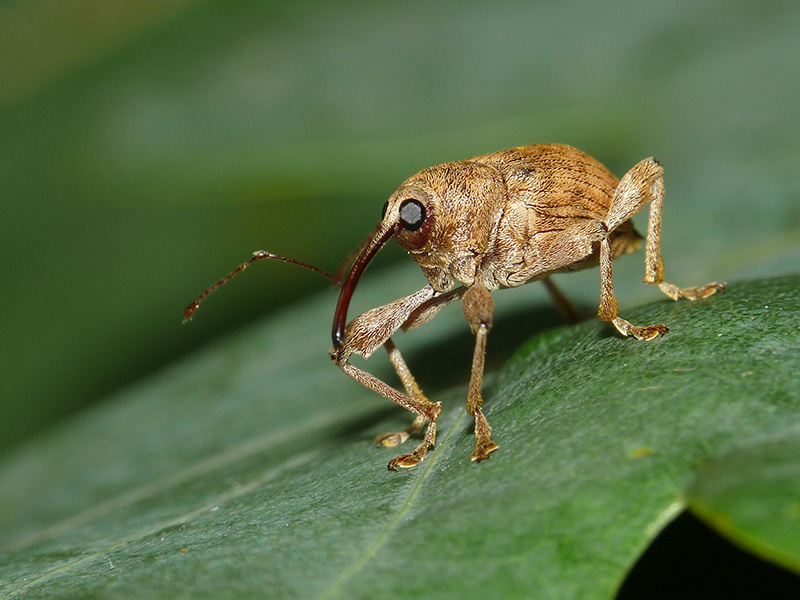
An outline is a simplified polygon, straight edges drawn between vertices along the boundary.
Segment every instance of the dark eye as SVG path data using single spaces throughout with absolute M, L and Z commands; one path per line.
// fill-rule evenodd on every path
M 381 214 L 381 220 L 383 220 L 387 211 L 389 204 L 388 200 L 387 202 L 384 203 Z
M 407 230 L 412 231 L 417 231 L 422 225 L 425 219 L 425 209 L 422 203 L 414 199 L 407 199 L 400 205 L 399 215 L 402 226 Z

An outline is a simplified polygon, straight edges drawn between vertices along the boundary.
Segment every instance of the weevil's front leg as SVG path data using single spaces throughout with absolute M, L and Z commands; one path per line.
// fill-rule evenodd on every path
M 453 301 L 461 297 L 466 290 L 463 286 L 446 293 L 435 295 L 415 308 L 401 326 L 405 332 L 431 320 L 442 309 Z M 409 396 L 419 398 L 425 397 L 412 375 L 400 352 L 389 338 L 384 345 L 388 353 L 391 362 Z M 391 447 L 404 443 L 411 436 L 421 431 L 425 423 L 425 419 L 421 416 L 417 416 L 409 427 L 401 431 L 382 434 L 376 438 L 376 444 Z
M 395 472 L 398 467 L 406 468 L 415 466 L 424 459 L 430 449 L 436 441 L 436 420 L 442 410 L 440 402 L 432 402 L 425 397 L 415 398 L 402 394 L 370 373 L 351 364 L 347 357 L 342 357 L 331 354 L 335 363 L 348 375 L 366 387 L 417 415 L 423 422 L 428 421 L 428 426 L 421 444 L 410 454 L 403 454 L 389 461 L 388 468 Z
M 663 177 L 663 165 L 653 157 L 636 164 L 619 182 L 605 222 L 609 234 L 621 224 L 628 220 L 646 204 L 651 201 L 651 206 L 646 244 L 645 273 L 644 282 L 658 285 L 663 292 L 676 300 L 681 297 L 693 300 L 706 297 L 717 291 L 724 291 L 725 283 L 714 282 L 700 287 L 679 288 L 664 281 L 664 270 L 660 252 L 660 239 L 664 192 Z M 618 304 L 613 291 L 612 264 L 612 255 L 610 243 L 607 237 L 600 242 L 601 300 L 598 316 L 603 320 L 611 321 L 623 335 L 632 335 L 638 339 L 650 340 L 669 331 L 663 324 L 641 327 L 635 326 L 617 315 Z
M 498 446 L 491 438 L 491 428 L 482 410 L 482 392 L 485 358 L 486 340 L 492 325 L 493 305 L 493 300 L 489 292 L 480 282 L 477 282 L 465 292 L 462 302 L 462 308 L 473 332 L 476 336 L 476 341 L 472 363 L 467 402 L 467 412 L 475 418 L 475 429 L 476 445 L 471 460 L 480 462 L 488 457 L 490 453 L 496 450 Z
M 415 310 L 436 295 L 430 285 L 407 297 L 369 311 L 353 319 L 346 329 L 342 345 L 331 349 L 330 357 L 346 374 L 365 386 L 415 414 L 419 429 L 428 420 L 428 426 L 423 441 L 412 453 L 399 456 L 388 463 L 388 468 L 394 470 L 400 467 L 411 467 L 422 461 L 435 442 L 436 420 L 440 411 L 440 404 L 431 402 L 422 394 L 399 353 L 389 337 L 406 322 Z M 350 355 L 359 354 L 368 358 L 380 345 L 385 345 L 408 394 L 403 394 L 371 374 L 349 363 Z
M 414 398 L 401 393 L 371 374 L 353 365 L 345 358 L 333 356 L 334 362 L 348 375 L 363 385 L 412 412 L 424 422 L 428 420 L 428 426 L 422 442 L 412 453 L 401 455 L 391 460 L 386 466 L 391 470 L 412 467 L 416 465 L 424 459 L 428 451 L 435 444 L 436 422 L 441 409 L 440 403 L 433 403 L 424 397 Z

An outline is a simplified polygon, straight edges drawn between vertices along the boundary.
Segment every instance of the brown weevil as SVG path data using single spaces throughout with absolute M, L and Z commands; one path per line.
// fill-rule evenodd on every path
M 475 420 L 476 445 L 471 459 L 480 462 L 499 447 L 491 438 L 492 430 L 482 410 L 482 388 L 487 335 L 492 326 L 493 306 L 491 291 L 543 279 L 559 304 L 561 297 L 547 278 L 552 274 L 600 265 L 600 319 L 611 322 L 621 334 L 648 341 L 669 331 L 663 324 L 636 326 L 618 316 L 618 304 L 613 291 L 612 260 L 637 249 L 643 237 L 634 229 L 631 218 L 647 204 L 651 204 L 645 250 L 645 283 L 657 285 L 669 298 L 696 300 L 726 289 L 723 282 L 683 288 L 665 282 L 660 243 L 664 189 L 662 164 L 653 157 L 640 161 L 619 180 L 595 158 L 565 144 L 536 144 L 430 167 L 409 178 L 386 202 L 380 223 L 334 277 L 303 263 L 262 251 L 211 287 L 185 309 L 184 318 L 189 319 L 205 296 L 258 259 L 275 258 L 313 269 L 342 286 L 333 319 L 331 358 L 348 376 L 413 413 L 415 418 L 409 429 L 377 437 L 378 445 L 396 446 L 427 426 L 422 441 L 413 452 L 391 459 L 387 468 L 411 467 L 423 460 L 435 441 L 436 421 L 442 407 L 424 396 L 391 337 L 398 329 L 409 330 L 431 320 L 443 307 L 460 298 L 465 316 L 476 339 L 467 398 L 467 411 Z M 370 261 L 391 237 L 414 258 L 429 282 L 424 288 L 406 297 L 368 311 L 347 323 L 347 309 L 358 281 Z M 353 353 L 367 358 L 383 345 L 404 387 L 405 394 L 349 362 Z M 346 278 L 339 277 L 350 266 Z

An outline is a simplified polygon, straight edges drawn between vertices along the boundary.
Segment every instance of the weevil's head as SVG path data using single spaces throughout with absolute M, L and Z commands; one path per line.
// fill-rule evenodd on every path
M 400 223 L 393 239 L 409 253 L 425 272 L 435 289 L 441 291 L 452 286 L 453 278 L 468 284 L 473 282 L 463 281 L 459 274 L 459 265 L 465 261 L 484 255 L 489 245 L 494 222 L 499 215 L 505 198 L 505 188 L 501 174 L 496 169 L 475 161 L 462 161 L 443 164 L 426 169 L 410 178 L 391 196 L 384 209 L 383 222 Z M 441 270 L 450 277 L 449 283 L 439 282 L 439 278 L 448 279 L 443 275 L 433 276 L 431 270 Z
M 502 177 L 497 170 L 477 162 L 464 161 L 443 164 L 424 170 L 410 178 L 384 204 L 381 221 L 373 232 L 361 246 L 343 283 L 334 318 L 333 329 L 333 348 L 340 348 L 344 339 L 347 311 L 355 287 L 367 265 L 391 237 L 415 259 L 436 291 L 442 292 L 452 287 L 455 280 L 470 285 L 481 258 L 489 247 L 494 224 L 501 208 L 505 195 Z

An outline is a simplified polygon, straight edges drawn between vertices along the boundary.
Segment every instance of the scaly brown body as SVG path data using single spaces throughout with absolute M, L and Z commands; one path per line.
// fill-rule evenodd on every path
M 612 276 L 612 259 L 636 249 L 642 240 L 629 219 L 645 205 L 651 203 L 645 251 L 645 283 L 657 285 L 668 297 L 695 300 L 724 290 L 724 284 L 716 282 L 697 287 L 680 288 L 665 282 L 660 251 L 660 238 L 664 191 L 662 165 L 652 157 L 637 163 L 620 181 L 593 157 L 567 145 L 541 144 L 516 148 L 427 168 L 407 180 L 387 201 L 380 224 L 358 249 L 345 280 L 323 273 L 342 286 L 333 321 L 331 359 L 350 377 L 417 415 L 409 429 L 380 436 L 377 443 L 394 447 L 428 424 L 422 441 L 413 452 L 396 457 L 387 464 L 390 469 L 417 465 L 434 444 L 440 404 L 426 399 L 390 337 L 399 329 L 408 330 L 428 321 L 453 300 L 461 299 L 464 314 L 476 338 L 467 401 L 467 412 L 475 418 L 476 445 L 471 459 L 481 461 L 499 447 L 491 440 L 491 429 L 482 410 L 482 388 L 486 339 L 492 324 L 493 302 L 490 292 L 502 287 L 514 287 L 542 278 L 564 312 L 575 312 L 547 278 L 554 273 L 600 265 L 600 319 L 611 322 L 623 334 L 647 341 L 667 332 L 665 325 L 635 326 L 618 316 Z M 430 285 L 408 296 L 366 312 L 347 323 L 347 311 L 354 289 L 366 266 L 391 236 L 408 251 L 426 275 Z M 404 387 L 403 393 L 348 361 L 353 354 L 368 357 L 383 345 Z M 183 313 L 188 320 L 207 295 L 258 259 L 269 258 L 295 263 L 322 273 L 309 265 L 262 251 L 204 292 Z
M 466 318 L 476 338 L 467 402 L 468 413 L 475 418 L 476 447 L 471 459 L 481 461 L 498 447 L 491 439 L 491 429 L 482 411 L 482 384 L 486 339 L 492 324 L 493 301 L 489 292 L 502 287 L 514 287 L 563 271 L 599 265 L 601 269 L 601 299 L 598 317 L 613 323 L 622 334 L 648 340 L 667 332 L 665 325 L 635 326 L 618 316 L 612 278 L 612 259 L 637 248 L 641 239 L 629 219 L 647 203 L 652 202 L 647 238 L 644 282 L 657 285 L 671 298 L 701 299 L 725 287 L 717 282 L 698 287 L 682 288 L 664 282 L 660 248 L 661 215 L 663 203 L 663 167 L 653 158 L 639 162 L 619 181 L 603 165 L 585 153 L 565 145 L 541 144 L 511 149 L 428 168 L 408 179 L 387 201 L 381 223 L 363 245 L 345 281 L 334 319 L 332 359 L 349 376 L 417 415 L 411 428 L 378 437 L 378 443 L 389 447 L 403 442 L 428 423 L 423 442 L 412 452 L 389 461 L 389 469 L 414 466 L 423 459 L 434 442 L 440 405 L 425 398 L 390 336 L 399 329 L 407 330 L 427 322 L 449 303 L 460 298 Z M 416 293 L 360 315 L 345 327 L 347 309 L 355 285 L 368 262 L 391 236 L 418 262 L 430 284 Z M 384 345 L 405 389 L 404 394 L 348 361 L 352 353 L 367 357 Z
M 447 215 L 446 219 L 437 219 L 428 243 L 423 248 L 406 247 L 437 292 L 448 291 L 456 282 L 471 286 L 478 272 L 482 275 L 484 284 L 490 291 L 502 287 L 515 287 L 564 269 L 574 270 L 597 263 L 597 245 L 586 241 L 586 236 L 565 236 L 565 232 L 592 232 L 593 224 L 606 217 L 618 180 L 603 165 L 588 155 L 568 146 L 552 144 L 542 144 L 507 150 L 466 160 L 431 167 L 410 178 L 395 193 L 390 201 L 422 193 L 442 199 L 436 208 Z M 615 255 L 636 249 L 640 238 L 628 220 L 614 231 Z M 405 247 L 402 234 L 396 238 Z

